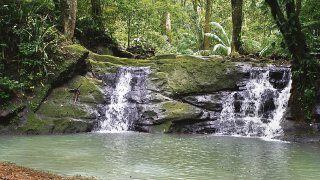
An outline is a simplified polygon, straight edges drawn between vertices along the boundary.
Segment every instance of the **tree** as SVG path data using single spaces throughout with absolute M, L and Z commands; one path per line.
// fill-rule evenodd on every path
M 77 0 L 60 0 L 60 5 L 62 16 L 62 18 L 63 32 L 67 39 L 70 40 L 73 38 L 74 34 L 75 27 L 76 23 L 77 5 Z
M 102 10 L 101 1 L 99 0 L 91 0 L 91 11 L 93 19 L 93 20 L 97 26 L 99 30 L 103 31 L 105 30 L 103 22 Z
M 232 36 L 231 51 L 233 52 L 242 53 L 243 49 L 242 51 L 241 33 L 242 29 L 243 15 L 242 9 L 243 5 L 243 0 L 231 0 L 232 12 L 232 28 L 233 26 L 232 32 Z
M 168 40 L 169 43 L 173 42 L 172 41 L 171 23 L 171 16 L 170 12 L 165 12 L 163 13 L 162 26 L 162 33 L 167 36 Z
M 206 8 L 205 21 L 204 30 L 204 34 L 209 33 L 210 33 L 211 27 L 210 29 L 210 24 L 212 13 L 212 0 L 206 0 Z M 208 50 L 210 47 L 210 37 L 209 37 L 205 35 L 204 38 L 204 50 Z
M 197 48 L 202 49 L 203 49 L 203 45 L 204 37 L 202 25 L 201 20 L 201 9 L 199 0 L 192 0 L 193 8 L 194 12 L 192 18 L 194 22 L 195 26 L 195 29 L 197 36 L 198 43 L 199 47 Z
M 301 5 L 301 1 L 288 0 L 284 1 L 285 10 L 283 11 L 278 0 L 264 0 L 269 6 L 271 10 L 271 13 L 279 29 L 283 36 L 286 45 L 293 59 L 292 67 L 293 75 L 292 94 L 289 103 L 294 120 L 303 121 L 311 118 L 312 113 L 312 109 L 315 103 L 316 87 L 316 80 L 319 79 L 319 70 L 320 68 L 316 61 L 310 57 L 310 53 L 307 44 L 304 33 L 303 33 L 299 17 Z

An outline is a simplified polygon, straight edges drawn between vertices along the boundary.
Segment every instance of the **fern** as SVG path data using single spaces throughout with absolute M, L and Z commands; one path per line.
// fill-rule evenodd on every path
M 222 25 L 216 22 L 212 22 L 210 23 L 213 27 L 213 29 L 211 33 L 206 33 L 205 35 L 212 38 L 213 39 L 219 43 L 215 45 L 214 45 L 212 50 L 214 54 L 220 54 L 221 52 L 219 53 L 219 50 L 222 50 L 224 55 L 230 55 L 231 53 L 231 44 L 230 39 L 228 35 Z

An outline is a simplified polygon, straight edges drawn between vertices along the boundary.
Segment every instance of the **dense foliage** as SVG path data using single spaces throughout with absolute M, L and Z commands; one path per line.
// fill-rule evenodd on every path
M 50 56 L 55 50 L 59 40 L 57 31 L 53 22 L 56 20 L 50 14 L 52 7 L 49 1 L 33 1 L 29 2 L 25 1 L 19 1 L 15 2 L 9 1 L 1 2 L 0 10 L 1 14 L 0 23 L 0 45 L 1 50 L 0 63 L 0 104 L 13 97 L 16 96 L 18 91 L 29 92 L 34 89 L 35 84 L 39 84 L 55 67 L 55 63 Z
M 220 0 L 212 1 L 210 21 L 210 32 L 204 33 L 207 0 L 201 0 L 81 0 L 77 0 L 76 30 L 76 38 L 71 40 L 64 37 L 62 23 L 65 13 L 57 3 L 75 0 L 23 0 L 19 1 L 1 0 L 0 6 L 0 105 L 14 97 L 30 92 L 38 85 L 45 81 L 49 74 L 54 72 L 57 67 L 57 62 L 62 61 L 54 56 L 59 46 L 63 43 L 77 42 L 77 37 L 85 36 L 84 32 L 90 30 L 104 33 L 116 40 L 123 49 L 127 49 L 138 46 L 143 49 L 154 49 L 156 54 L 162 54 L 171 53 L 205 55 L 216 54 L 229 55 L 231 51 L 232 21 L 232 12 L 230 0 Z M 264 0 L 248 0 L 243 3 L 242 44 L 245 53 L 273 57 L 286 57 L 291 58 L 291 54 L 287 49 L 284 39 L 271 14 L 268 6 Z M 320 54 L 320 13 L 318 9 L 320 5 L 320 0 L 303 0 L 301 6 L 300 18 L 302 25 L 302 30 L 306 37 L 311 54 Z M 304 102 L 309 102 L 314 96 L 315 91 L 313 86 L 301 89 L 306 93 Z M 204 50 L 203 42 L 205 37 L 210 37 L 210 50 Z M 294 71 L 294 76 L 300 76 L 305 70 Z M 308 66 L 312 69 L 316 67 L 313 60 Z M 278 0 L 283 5 L 287 0 Z M 94 37 L 87 37 L 91 38 L 94 42 Z

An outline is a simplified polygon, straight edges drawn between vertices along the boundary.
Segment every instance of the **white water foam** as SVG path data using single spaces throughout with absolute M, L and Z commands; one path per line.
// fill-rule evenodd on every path
M 283 132 L 280 124 L 286 109 L 290 95 L 291 83 L 291 75 L 290 71 L 284 71 L 283 78 L 290 78 L 289 82 L 284 89 L 280 90 L 275 88 L 270 82 L 270 70 L 260 69 L 250 71 L 250 77 L 243 91 L 237 92 L 232 92 L 226 97 L 220 117 L 219 122 L 218 134 L 224 135 L 243 136 L 255 136 L 262 137 L 265 139 L 271 139 L 281 135 Z M 238 103 L 238 106 L 234 105 Z
M 100 123 L 98 132 L 103 133 L 115 133 L 126 132 L 131 128 L 133 121 L 138 117 L 137 103 L 134 102 L 129 102 L 129 94 L 132 101 L 134 98 L 132 94 L 136 95 L 135 96 L 136 101 L 139 101 L 143 94 L 146 90 L 145 84 L 146 76 L 149 72 L 149 68 L 139 67 L 122 67 L 118 69 L 116 77 L 117 80 L 116 85 L 112 93 L 111 98 L 110 104 L 105 106 L 105 115 L 104 119 Z M 134 89 L 137 88 L 138 90 Z

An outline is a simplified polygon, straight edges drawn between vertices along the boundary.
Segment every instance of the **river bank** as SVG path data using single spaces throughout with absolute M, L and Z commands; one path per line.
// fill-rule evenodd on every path
M 16 164 L 5 162 L 0 162 L 0 179 L 3 180 L 9 180 L 22 179 L 37 180 L 41 179 L 44 180 L 48 179 L 53 180 L 80 180 L 84 180 L 95 179 L 93 178 L 89 178 L 78 176 L 70 177 L 66 177 L 47 172 L 40 171 L 16 165 Z

